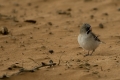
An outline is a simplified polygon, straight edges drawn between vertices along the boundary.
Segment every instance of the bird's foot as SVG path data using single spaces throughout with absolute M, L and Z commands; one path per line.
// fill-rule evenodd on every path
M 92 56 L 92 54 L 89 54 L 89 56 Z
M 85 54 L 84 57 L 88 56 L 92 56 L 92 54 Z
M 89 56 L 89 54 L 85 54 L 84 57 Z

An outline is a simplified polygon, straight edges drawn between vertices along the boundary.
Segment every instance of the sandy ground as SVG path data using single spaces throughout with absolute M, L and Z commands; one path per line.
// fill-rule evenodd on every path
M 120 71 L 120 0 L 13 0 L 0 0 L 0 26 L 6 26 L 9 31 L 9 35 L 0 35 L 0 77 L 2 78 L 3 75 L 9 77 L 2 80 L 120 80 L 120 75 L 119 77 Z M 84 23 L 89 23 L 92 27 L 93 32 L 97 34 L 101 40 L 107 44 L 101 44 L 91 56 L 84 57 L 83 55 L 88 52 L 84 52 L 79 46 L 77 39 L 79 32 L 80 26 Z M 60 65 L 56 65 L 51 67 L 44 67 L 40 68 L 34 72 L 24 72 L 11 76 L 13 74 L 17 73 L 22 66 L 25 69 L 30 70 L 34 68 L 39 66 L 42 62 L 49 63 L 50 60 L 58 64 L 60 59 Z M 25 22 L 25 20 L 35 20 L 36 23 Z M 17 65 L 14 67 L 10 68 L 12 65 Z M 99 25 L 103 23 L 103 26 Z

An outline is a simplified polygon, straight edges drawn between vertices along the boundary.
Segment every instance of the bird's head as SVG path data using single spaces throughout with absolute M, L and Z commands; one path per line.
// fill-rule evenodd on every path
M 87 23 L 86 23 L 82 25 L 80 29 L 80 33 L 87 33 L 87 35 L 90 31 L 91 33 L 91 26 Z

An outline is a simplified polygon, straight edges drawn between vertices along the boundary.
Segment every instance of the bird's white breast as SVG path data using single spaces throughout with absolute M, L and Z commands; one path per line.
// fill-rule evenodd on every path
M 89 34 L 79 34 L 78 38 L 78 42 L 81 48 L 82 46 L 83 49 L 90 50 L 94 50 L 98 47 L 100 42 L 97 41 L 93 38 L 95 37 L 93 37 Z

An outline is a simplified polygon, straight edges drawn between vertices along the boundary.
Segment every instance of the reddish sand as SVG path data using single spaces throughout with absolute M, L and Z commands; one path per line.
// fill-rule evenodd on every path
M 4 75 L 10 78 L 6 78 L 3 80 L 120 80 L 120 23 L 120 0 L 0 0 L 0 26 L 6 26 L 9 31 L 9 35 L 0 35 L 0 78 Z M 84 23 L 89 23 L 92 27 L 93 32 L 97 34 L 102 41 L 107 44 L 101 44 L 95 51 L 92 56 L 83 57 L 83 55 L 88 52 L 84 52 L 79 46 L 77 39 L 79 32 L 80 26 Z M 32 69 L 38 66 L 43 62 L 48 63 L 50 59 L 54 61 L 57 65 L 60 59 L 61 63 L 58 65 L 51 67 L 44 67 L 40 68 L 34 72 L 24 72 L 11 76 L 13 74 L 17 73 L 21 67 L 28 70 Z M 25 22 L 25 20 L 35 20 L 36 23 Z M 9 67 L 12 65 L 18 66 L 11 69 Z M 99 24 L 103 24 L 103 28 L 101 28 Z M 48 51 L 53 50 L 52 54 Z M 61 55 L 61 60 L 60 58 Z

